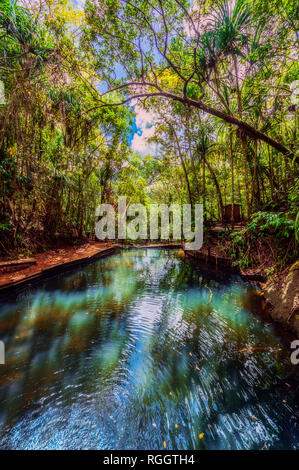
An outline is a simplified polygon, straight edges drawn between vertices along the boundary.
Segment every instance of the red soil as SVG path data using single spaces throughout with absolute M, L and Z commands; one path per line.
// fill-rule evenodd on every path
M 60 249 L 53 249 L 30 257 L 36 260 L 36 264 L 25 267 L 20 267 L 20 270 L 11 272 L 5 272 L 6 270 L 0 270 L 0 288 L 5 284 L 23 280 L 30 276 L 35 275 L 51 267 L 60 265 L 68 262 L 77 260 L 91 256 L 113 246 L 111 243 L 103 243 L 90 241 L 88 242 L 76 247 L 71 246 Z

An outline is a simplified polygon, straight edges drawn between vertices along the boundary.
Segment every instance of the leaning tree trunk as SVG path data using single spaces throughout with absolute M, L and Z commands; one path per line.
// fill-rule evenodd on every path
M 295 162 L 299 163 L 299 157 L 295 155 L 293 151 L 285 147 L 282 143 L 275 140 L 241 119 L 233 115 L 214 108 L 201 101 L 196 101 L 185 96 L 179 96 L 169 92 L 162 91 L 151 93 L 136 93 L 120 103 L 102 103 L 100 107 L 106 107 L 118 106 L 133 99 L 153 97 L 162 97 L 180 102 L 185 105 L 194 107 L 203 111 L 208 114 L 220 118 L 225 122 L 236 126 L 247 135 L 255 139 L 259 139 L 282 153 L 287 157 Z M 97 106 L 85 111 L 88 113 L 99 107 Z

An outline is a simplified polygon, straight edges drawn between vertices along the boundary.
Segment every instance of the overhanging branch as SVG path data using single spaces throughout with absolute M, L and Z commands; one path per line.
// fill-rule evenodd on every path
M 158 91 L 154 93 L 149 93 L 147 92 L 133 95 L 119 102 L 113 103 L 108 103 L 101 100 L 101 104 L 86 111 L 88 113 L 98 108 L 105 107 L 121 106 L 129 102 L 134 99 L 157 97 L 163 97 L 167 99 L 178 101 L 185 105 L 191 106 L 201 110 L 208 114 L 219 118 L 228 123 L 236 126 L 244 132 L 251 138 L 258 139 L 268 144 L 289 158 L 294 159 L 296 163 L 299 163 L 299 157 L 295 157 L 293 152 L 291 151 L 283 145 L 244 121 L 226 113 L 218 110 L 201 102 L 196 101 L 186 97 L 181 97 L 162 90 L 154 84 L 148 84 L 146 85 L 155 87 Z M 145 83 L 138 83 L 138 85 L 145 85 Z M 127 84 L 128 87 L 131 84 Z M 137 85 L 136 81 L 134 84 Z

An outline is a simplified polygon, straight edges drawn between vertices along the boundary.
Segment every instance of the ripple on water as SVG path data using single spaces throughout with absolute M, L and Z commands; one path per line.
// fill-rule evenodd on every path
M 289 351 L 281 337 L 276 336 L 274 330 L 244 307 L 248 285 L 235 278 L 219 278 L 203 272 L 171 251 L 157 250 L 131 250 L 96 262 L 74 272 L 57 276 L 14 300 L 0 305 L 0 339 L 5 340 L 7 364 L 0 371 L 0 448 L 24 449 L 162 449 L 164 440 L 168 449 L 260 449 L 267 443 L 267 448 L 298 448 L 298 371 L 289 361 Z M 265 349 L 252 350 L 257 346 Z

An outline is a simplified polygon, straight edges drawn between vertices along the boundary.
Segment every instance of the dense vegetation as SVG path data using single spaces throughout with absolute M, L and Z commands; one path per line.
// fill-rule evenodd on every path
M 84 11 L 63 0 L 42 0 L 32 3 L 13 0 L 0 0 L 0 78 L 4 84 L 5 102 L 0 107 L 0 248 L 2 255 L 33 251 L 55 244 L 58 238 L 78 240 L 89 230 L 93 230 L 95 208 L 100 201 L 116 204 L 118 195 L 127 195 L 128 202 L 203 203 L 206 227 L 224 220 L 224 206 L 240 204 L 241 215 L 246 222 L 241 231 L 236 229 L 233 215 L 229 223 L 233 231 L 223 234 L 222 247 L 246 267 L 253 263 L 263 263 L 265 255 L 271 258 L 271 264 L 283 265 L 294 260 L 297 253 L 299 192 L 296 145 L 298 65 L 296 61 L 297 19 L 296 1 L 235 0 L 229 1 L 199 0 L 192 2 L 185 0 L 117 0 L 86 1 Z M 151 148 L 157 149 L 148 155 L 134 154 L 130 146 L 136 109 L 151 112 Z

